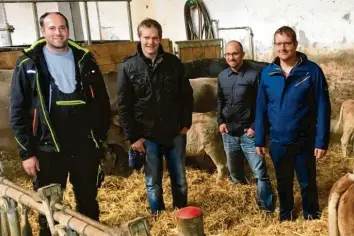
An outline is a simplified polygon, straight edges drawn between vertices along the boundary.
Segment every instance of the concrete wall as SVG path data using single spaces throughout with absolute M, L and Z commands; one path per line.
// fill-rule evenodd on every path
M 290 0 L 265 0 L 261 2 L 257 0 L 204 0 L 212 19 L 219 20 L 219 27 L 248 26 L 254 30 L 254 42 L 257 59 L 270 60 L 272 52 L 272 37 L 275 30 L 282 25 L 288 25 L 294 27 L 298 34 L 300 45 L 299 50 L 314 54 L 325 54 L 345 50 L 352 50 L 354 43 L 354 21 L 354 5 L 352 0 L 343 0 L 339 1 L 331 0 L 300 0 L 296 1 Z M 186 0 L 132 0 L 131 4 L 134 39 L 137 40 L 136 31 L 137 24 L 146 17 L 156 18 L 163 26 L 163 37 L 168 38 L 174 41 L 186 39 L 183 9 Z M 129 29 L 125 2 L 90 2 L 88 4 L 92 38 L 94 40 L 102 39 L 129 40 Z M 35 40 L 34 21 L 30 4 L 20 4 L 5 4 L 8 21 L 17 29 L 12 35 L 13 45 L 30 44 Z M 72 23 L 74 19 L 75 36 L 72 31 L 72 38 L 80 40 L 87 38 L 84 19 L 83 4 L 79 3 L 77 9 L 71 5 L 74 13 L 72 18 L 70 11 L 70 5 L 66 3 L 38 3 L 38 16 L 47 11 L 62 10 Z M 242 41 L 246 50 L 249 50 L 249 32 L 240 30 L 228 32 L 220 32 L 219 36 L 225 39 L 225 42 L 231 39 L 237 39 Z M 97 5 L 99 9 L 101 28 L 101 37 L 98 25 Z
M 354 34 L 352 33 L 354 29 L 354 5 L 352 0 L 343 0 L 339 1 L 331 0 L 299 0 L 295 1 L 291 0 L 265 0 L 261 1 L 255 0 L 204 0 L 212 19 L 219 20 L 219 27 L 249 26 L 253 29 L 256 54 L 260 57 L 267 58 L 271 57 L 270 52 L 272 48 L 272 39 L 274 31 L 282 25 L 288 25 L 295 28 L 299 38 L 300 46 L 298 49 L 308 51 L 312 54 L 327 53 L 345 49 L 352 49 L 354 45 Z M 177 0 L 155 0 L 157 11 L 157 19 L 161 22 L 164 27 L 165 32 L 164 36 L 177 40 L 182 40 L 186 39 L 184 25 L 183 8 L 185 1 Z M 249 49 L 248 40 L 249 36 L 246 31 L 239 30 L 231 32 L 220 32 L 220 36 L 227 41 L 231 39 L 238 39 L 242 41 L 245 46 L 246 50 Z M 170 11 L 165 9 L 175 9 Z

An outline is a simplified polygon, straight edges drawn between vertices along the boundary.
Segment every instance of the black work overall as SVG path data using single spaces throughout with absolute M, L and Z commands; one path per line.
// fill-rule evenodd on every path
M 76 210 L 81 213 L 93 219 L 98 220 L 99 216 L 99 209 L 97 199 L 97 181 L 99 162 L 101 155 L 101 151 L 90 129 L 88 119 L 90 115 L 88 112 L 88 107 L 85 103 L 85 98 L 80 85 L 76 85 L 76 90 L 72 93 L 68 94 L 61 92 L 52 78 L 50 84 L 51 93 L 50 106 L 50 118 L 53 129 L 55 132 L 61 149 L 60 152 L 46 152 L 40 151 L 37 157 L 39 160 L 40 170 L 37 174 L 34 184 L 35 190 L 43 186 L 55 183 L 60 183 L 63 190 L 66 186 L 67 178 L 69 173 L 69 179 L 72 185 L 76 200 Z M 51 235 L 45 216 L 39 216 L 40 236 L 44 236 Z

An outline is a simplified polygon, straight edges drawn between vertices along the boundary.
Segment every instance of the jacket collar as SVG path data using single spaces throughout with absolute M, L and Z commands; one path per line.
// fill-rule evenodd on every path
M 305 54 L 298 51 L 297 50 L 296 55 L 299 59 L 300 60 L 297 65 L 298 65 L 308 60 L 307 56 Z M 277 57 L 273 60 L 272 64 L 276 65 L 276 66 L 280 67 L 280 61 L 279 57 Z
M 146 61 L 151 62 L 151 59 L 147 58 L 143 53 L 142 50 L 141 43 L 140 41 L 137 45 L 137 52 L 140 57 Z M 159 62 L 165 53 L 161 44 L 159 44 L 159 46 L 155 61 L 155 62 Z
M 245 65 L 244 61 L 243 61 L 241 66 L 237 72 L 234 71 L 230 68 L 232 67 L 229 67 L 227 73 L 228 73 L 228 77 L 229 77 L 233 74 L 241 75 L 243 78 L 246 69 L 246 65 Z
M 43 48 L 46 44 L 46 40 L 45 38 L 41 38 L 35 42 L 28 48 L 22 50 L 23 53 L 27 56 L 35 61 L 37 61 L 39 59 L 43 52 L 42 51 Z M 87 49 L 82 47 L 73 41 L 74 40 L 69 39 L 68 41 L 68 45 L 72 50 L 74 55 L 75 61 L 80 62 L 84 56 L 84 55 L 88 53 L 90 51 Z

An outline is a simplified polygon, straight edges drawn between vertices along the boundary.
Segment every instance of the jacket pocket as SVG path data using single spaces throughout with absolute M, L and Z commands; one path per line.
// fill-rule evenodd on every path
M 133 85 L 134 93 L 135 93 L 137 97 L 144 97 L 148 96 L 151 92 L 150 84 L 147 77 L 145 73 L 141 73 L 143 74 L 134 74 L 130 77 Z

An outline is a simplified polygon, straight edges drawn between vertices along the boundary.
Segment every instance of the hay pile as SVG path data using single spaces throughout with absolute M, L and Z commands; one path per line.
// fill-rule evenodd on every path
M 328 83 L 332 108 L 332 118 L 338 117 L 340 108 L 343 101 L 347 99 L 354 99 L 353 91 L 354 81 L 354 52 L 349 50 L 348 52 L 340 53 L 332 55 L 333 56 L 317 57 L 311 58 L 320 65 L 324 72 Z
M 313 221 L 304 221 L 301 216 L 301 208 L 299 188 L 295 185 L 296 212 L 300 217 L 293 222 L 278 224 L 278 210 L 272 217 L 268 217 L 257 209 L 256 198 L 256 186 L 248 170 L 248 175 L 251 179 L 251 184 L 246 186 L 234 185 L 228 179 L 216 184 L 216 173 L 212 174 L 199 170 L 188 168 L 187 175 L 189 186 L 189 204 L 200 207 L 204 213 L 205 231 L 207 235 L 223 235 L 227 236 L 254 235 L 287 235 L 327 235 L 327 212 L 326 207 L 328 195 L 332 184 L 348 170 L 347 168 L 353 164 L 352 159 L 342 159 L 339 154 L 339 145 L 334 145 L 326 158 L 318 161 L 318 183 L 320 198 L 320 206 L 323 211 L 321 219 Z M 176 222 L 175 217 L 176 210 L 171 209 L 172 202 L 168 175 L 164 174 L 164 196 L 167 210 L 155 219 L 149 215 L 143 174 L 134 172 L 129 178 L 113 176 L 108 176 L 99 192 L 99 201 L 101 212 L 101 221 L 106 224 L 117 226 L 138 216 L 148 216 L 152 235 L 157 236 L 175 235 Z M 31 182 L 21 170 L 18 159 L 10 153 L 1 152 L 1 160 L 4 164 L 7 172 L 7 177 L 20 185 L 30 188 Z M 70 184 L 65 194 L 65 201 L 74 206 L 74 199 Z M 268 158 L 268 167 L 274 189 L 275 187 L 274 170 Z M 37 233 L 36 214 L 31 213 L 30 221 L 35 232 Z

